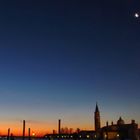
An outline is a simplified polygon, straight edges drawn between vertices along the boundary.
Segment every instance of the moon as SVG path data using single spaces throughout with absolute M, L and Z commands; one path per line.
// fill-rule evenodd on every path
M 135 13 L 134 17 L 135 15 L 135 18 L 139 18 L 140 14 L 139 16 L 139 13 Z

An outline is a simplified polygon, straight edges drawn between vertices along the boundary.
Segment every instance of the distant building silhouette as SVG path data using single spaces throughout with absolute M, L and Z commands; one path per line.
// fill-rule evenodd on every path
M 100 119 L 100 114 L 99 109 L 97 104 L 96 102 L 96 106 L 94 114 L 94 119 L 95 125 L 94 123 L 95 127 L 96 137 L 98 140 L 100 137 L 101 126 Z
M 94 116 L 95 122 L 95 132 L 92 133 L 95 133 L 97 139 L 104 139 L 111 140 L 118 139 L 123 140 L 127 139 L 134 140 L 139 140 L 139 133 L 138 124 L 135 123 L 135 120 L 131 120 L 133 121 L 129 124 L 125 124 L 124 119 L 123 121 L 122 117 L 119 118 L 116 124 L 114 124 L 112 120 L 111 125 L 108 124 L 108 120 L 105 126 L 101 128 L 100 123 L 100 112 L 97 104 L 96 102 L 95 114 L 95 118 Z
M 57 138 L 65 139 L 68 138 L 68 139 L 70 138 L 75 140 L 80 139 L 85 139 L 102 140 L 140 140 L 140 129 L 138 129 L 138 124 L 134 122 L 136 121 L 134 120 L 132 120 L 131 123 L 125 124 L 125 121 L 124 121 L 121 116 L 116 123 L 116 124 L 112 121 L 110 125 L 109 124 L 107 120 L 106 125 L 107 126 L 101 127 L 101 123 L 100 112 L 97 103 L 96 104 L 94 115 L 94 123 L 95 131 L 91 130 L 82 130 L 75 133 L 65 134 L 67 133 L 61 133 L 61 135 L 59 130 L 59 132 L 59 133 L 54 135 L 52 134 L 47 135 L 44 137 L 48 138 L 52 138 L 50 137 Z M 61 121 L 59 119 L 59 129 L 60 129 L 60 123 Z
M 138 123 L 137 125 L 133 119 L 132 122 L 129 124 L 125 124 L 124 120 L 120 117 L 118 121 L 117 120 L 117 124 L 113 124 L 109 125 L 106 126 L 101 129 L 101 134 L 102 138 L 110 140 L 115 139 L 119 139 L 123 140 L 128 139 L 133 140 L 137 140 L 139 139 L 138 128 Z
M 96 102 L 96 106 L 94 115 L 95 127 L 95 131 L 98 132 L 99 131 L 101 126 L 100 125 L 100 114 L 97 103 Z

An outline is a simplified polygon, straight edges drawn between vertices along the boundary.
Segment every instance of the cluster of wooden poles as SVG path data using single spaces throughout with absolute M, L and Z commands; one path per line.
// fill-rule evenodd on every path
M 13 134 L 11 133 L 10 135 L 10 128 L 8 128 L 8 131 L 7 140 L 14 140 Z M 25 120 L 23 120 L 23 127 L 22 140 L 25 140 Z M 30 132 L 31 132 L 29 127 L 28 129 L 28 140 L 31 140 L 31 137 Z

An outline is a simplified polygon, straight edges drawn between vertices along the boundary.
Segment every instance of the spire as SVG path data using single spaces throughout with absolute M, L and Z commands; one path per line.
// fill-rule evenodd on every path
M 96 101 L 96 105 L 95 112 L 99 112 L 98 106 Z
M 95 131 L 98 132 L 100 131 L 100 114 L 97 103 L 96 101 L 96 106 L 94 114 L 95 127 Z

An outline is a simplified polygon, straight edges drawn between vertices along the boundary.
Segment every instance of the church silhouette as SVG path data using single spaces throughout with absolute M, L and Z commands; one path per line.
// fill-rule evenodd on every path
M 96 105 L 94 115 L 94 126 L 95 130 L 80 130 L 74 133 L 69 134 L 60 131 L 60 124 L 59 122 L 59 127 L 58 134 L 49 134 L 45 135 L 45 137 L 51 139 L 49 138 L 71 139 L 78 140 L 82 139 L 97 140 L 140 140 L 140 129 L 138 129 L 138 124 L 134 122 L 136 121 L 134 120 L 132 120 L 131 123 L 127 124 L 125 122 L 122 118 L 122 117 L 119 118 L 116 123 L 113 123 L 113 122 L 109 125 L 108 121 L 106 122 L 106 126 L 101 127 L 101 121 L 99 108 L 97 102 Z

